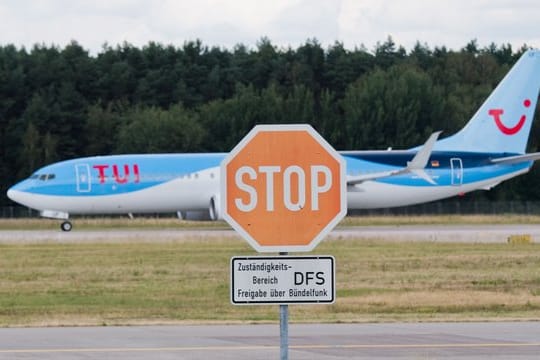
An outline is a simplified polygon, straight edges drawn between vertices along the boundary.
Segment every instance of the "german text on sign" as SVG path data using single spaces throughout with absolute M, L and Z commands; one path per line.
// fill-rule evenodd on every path
M 330 256 L 296 257 L 285 256 L 275 257 L 232 257 L 231 262 L 231 303 L 240 305 L 253 304 L 271 304 L 276 303 L 280 304 L 317 303 L 323 304 L 333 303 L 335 299 L 335 271 L 334 258 Z

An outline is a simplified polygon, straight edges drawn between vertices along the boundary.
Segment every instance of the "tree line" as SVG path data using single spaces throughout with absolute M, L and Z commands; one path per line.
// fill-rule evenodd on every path
M 0 46 L 0 205 L 9 203 L 5 195 L 7 188 L 39 167 L 57 161 L 82 156 L 136 153 L 229 151 L 256 123 L 309 123 L 338 150 L 406 148 L 422 144 L 433 131 L 444 130 L 443 135 L 450 135 L 462 127 L 527 47 L 515 50 L 509 45 L 479 47 L 475 39 L 458 51 L 441 47 L 431 48 L 418 42 L 412 50 L 407 51 L 389 38 L 370 51 L 363 47 L 348 50 L 339 41 L 324 49 L 316 39 L 311 39 L 295 49 L 277 47 L 267 38 L 262 38 L 253 49 L 240 44 L 231 49 L 205 46 L 201 41 L 187 41 L 181 47 L 151 42 L 141 48 L 126 43 L 114 46 L 105 45 L 96 56 L 74 41 L 64 47 L 40 45 L 27 49 L 11 45 Z M 534 185 L 537 171 L 533 168 L 533 174 L 512 181 L 487 194 L 487 198 L 540 200 L 540 192 Z M 530 152 L 538 148 L 540 129 L 535 121 L 529 144 Z

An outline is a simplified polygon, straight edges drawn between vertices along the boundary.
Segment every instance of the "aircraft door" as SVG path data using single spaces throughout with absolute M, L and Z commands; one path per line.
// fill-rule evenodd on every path
M 450 159 L 451 167 L 451 185 L 455 186 L 459 186 L 462 185 L 463 181 L 463 169 L 462 160 L 459 158 L 452 158 Z
M 75 169 L 76 171 L 76 180 L 77 192 L 81 192 L 82 193 L 91 191 L 91 185 L 90 168 L 88 164 L 77 164 Z

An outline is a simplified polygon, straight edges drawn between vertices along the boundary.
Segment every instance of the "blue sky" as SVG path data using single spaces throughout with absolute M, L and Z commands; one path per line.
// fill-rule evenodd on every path
M 486 46 L 492 42 L 498 45 L 509 43 L 516 49 L 524 44 L 540 48 L 540 1 L 536 0 L 302 0 L 198 0 L 194 1 L 176 0 L 0 0 L 0 45 L 13 44 L 30 48 L 36 43 L 63 46 L 74 39 L 93 54 L 99 53 L 104 43 L 115 46 L 125 41 L 140 47 L 151 41 L 180 46 L 187 40 L 201 39 L 205 45 L 232 48 L 238 42 L 253 48 L 264 35 L 279 47 L 296 47 L 310 38 L 317 38 L 324 48 L 338 41 L 351 49 L 362 45 L 372 51 L 377 42 L 384 42 L 390 35 L 397 44 L 410 50 L 417 40 L 431 47 L 444 45 L 452 49 L 460 49 L 473 39 L 477 39 L 479 46 Z

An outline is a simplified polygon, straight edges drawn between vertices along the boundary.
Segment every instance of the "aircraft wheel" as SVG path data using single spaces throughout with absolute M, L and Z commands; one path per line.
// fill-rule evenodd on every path
M 71 222 L 67 221 L 66 221 L 62 223 L 61 226 L 62 231 L 67 232 L 71 231 L 72 227 L 72 226 Z

